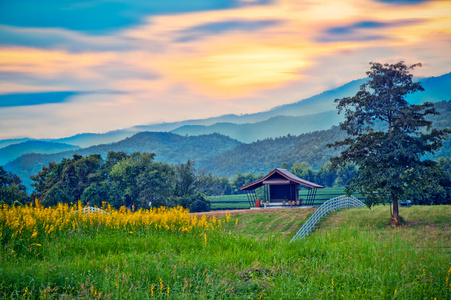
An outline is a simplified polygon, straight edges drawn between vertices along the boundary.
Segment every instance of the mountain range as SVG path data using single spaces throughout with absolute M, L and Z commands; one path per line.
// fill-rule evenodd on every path
M 42 165 L 54 160 L 59 161 L 64 157 L 70 157 L 74 154 L 87 155 L 97 153 L 105 156 L 108 151 L 143 152 L 155 152 L 157 160 L 173 163 L 184 162 L 188 159 L 196 161 L 196 166 L 218 175 L 232 176 L 238 172 L 247 172 L 251 171 L 266 172 L 269 168 L 278 167 L 283 162 L 306 161 L 317 168 L 338 152 L 325 147 L 326 144 L 341 138 L 342 133 L 335 127 L 343 118 L 334 108 L 334 99 L 354 95 L 366 79 L 360 79 L 348 83 L 340 87 L 294 103 L 279 106 L 270 110 L 253 114 L 235 115 L 227 115 L 199 120 L 188 120 L 180 122 L 145 125 L 100 134 L 84 133 L 65 138 L 49 140 L 33 140 L 29 138 L 13 140 L 0 140 L 0 163 L 7 170 L 18 174 L 26 184 L 30 183 L 29 176 L 41 169 Z M 449 102 L 438 102 L 451 99 L 451 72 L 442 76 L 419 79 L 426 91 L 405 97 L 412 104 L 418 104 L 426 101 L 435 102 L 442 115 L 433 122 L 441 128 L 450 127 L 451 111 Z

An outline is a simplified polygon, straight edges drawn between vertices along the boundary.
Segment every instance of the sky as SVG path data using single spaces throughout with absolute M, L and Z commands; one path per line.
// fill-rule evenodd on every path
M 409 65 L 421 62 L 423 66 L 412 73 L 419 77 L 437 76 L 451 72 L 451 1 L 389 0 L 330 1 L 326 0 L 176 0 L 154 1 L 122 0 L 110 1 L 0 0 L 0 139 L 27 137 L 38 138 L 62 138 L 85 132 L 100 133 L 134 126 L 212 117 L 231 113 L 240 114 L 260 112 L 281 105 L 295 102 L 366 76 L 370 62 L 391 63 L 402 61 Z

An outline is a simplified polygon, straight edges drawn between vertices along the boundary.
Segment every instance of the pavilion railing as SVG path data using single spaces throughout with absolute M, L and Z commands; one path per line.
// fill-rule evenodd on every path
M 323 217 L 329 213 L 337 210 L 342 208 L 357 207 L 361 207 L 366 206 L 364 203 L 353 196 L 348 197 L 344 195 L 329 200 L 323 203 L 307 221 L 296 234 L 291 240 L 290 242 L 297 240 L 302 239 L 306 236 L 312 231 L 314 227 L 321 219 Z

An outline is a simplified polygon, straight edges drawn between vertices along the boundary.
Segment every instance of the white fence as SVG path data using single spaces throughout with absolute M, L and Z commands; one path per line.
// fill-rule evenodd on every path
M 109 215 L 109 213 L 99 208 L 90 206 L 89 206 L 82 208 L 81 212 L 87 214 L 94 213 L 98 213 L 105 214 Z M 74 213 L 78 213 L 78 209 L 77 211 L 74 211 Z
M 342 208 L 357 207 L 361 207 L 366 205 L 363 202 L 352 196 L 348 197 L 344 195 L 329 200 L 322 204 L 308 220 L 301 228 L 291 240 L 292 243 L 295 240 L 301 239 L 308 235 L 312 231 L 314 227 L 321 219 L 321 218 L 329 213 L 337 210 Z

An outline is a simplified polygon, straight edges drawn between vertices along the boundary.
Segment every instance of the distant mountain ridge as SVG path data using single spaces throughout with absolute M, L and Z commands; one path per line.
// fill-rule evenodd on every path
M 260 122 L 240 124 L 230 123 L 217 123 L 208 126 L 198 125 L 186 125 L 171 131 L 171 132 L 182 135 L 194 135 L 217 133 L 225 135 L 238 140 L 244 143 L 250 143 L 269 138 L 274 138 L 289 135 L 299 135 L 305 133 L 321 130 L 326 130 L 337 124 L 343 120 L 343 115 L 339 115 L 334 109 L 330 111 L 324 112 L 312 115 L 296 116 L 291 116 L 279 115 Z
M 13 144 L 0 149 L 0 166 L 1 166 L 18 157 L 24 154 L 31 153 L 39 153 L 48 154 L 80 149 L 80 147 L 62 143 L 49 142 L 37 140 L 30 140 L 17 144 Z

